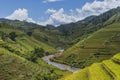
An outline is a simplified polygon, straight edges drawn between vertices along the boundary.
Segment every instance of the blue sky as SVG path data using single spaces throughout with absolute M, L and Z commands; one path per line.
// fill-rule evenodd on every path
M 58 25 L 73 22 L 75 22 L 85 18 L 86 17 L 92 15 L 98 15 L 108 10 L 116 7 L 120 5 L 120 0 L 11 0 L 0 0 L 0 18 L 5 18 L 13 20 L 17 19 L 18 20 L 25 20 L 29 22 L 33 22 L 38 24 L 45 25 L 47 24 Z

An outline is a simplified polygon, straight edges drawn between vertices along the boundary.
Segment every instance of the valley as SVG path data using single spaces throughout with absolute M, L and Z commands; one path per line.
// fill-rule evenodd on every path
M 56 27 L 52 25 L 48 25 L 44 26 L 29 22 L 16 20 L 12 20 L 1 18 L 0 21 L 0 80 L 120 80 L 120 69 L 119 71 L 120 65 L 120 7 L 117 7 L 97 16 L 90 16 L 84 19 L 77 22 L 65 24 L 60 25 Z

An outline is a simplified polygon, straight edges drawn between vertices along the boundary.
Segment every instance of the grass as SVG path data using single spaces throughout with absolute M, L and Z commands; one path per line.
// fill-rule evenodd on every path
M 60 79 L 61 80 L 88 80 L 88 73 L 87 75 L 88 71 L 88 68 L 84 69 L 79 72 L 73 74 L 67 77 Z
M 109 20 L 104 23 L 105 25 L 110 24 L 114 22 L 116 22 L 120 21 L 119 17 L 120 19 L 120 13 L 118 13 L 116 14 L 109 19 Z
M 24 36 L 23 38 L 19 37 L 21 38 L 18 38 L 18 44 L 19 42 L 22 46 L 26 46 L 24 47 L 29 50 L 33 50 L 35 48 L 40 47 L 38 48 L 43 48 L 46 52 L 55 53 L 57 52 L 55 49 L 48 45 L 42 42 L 36 40 L 32 37 Z
M 30 61 L 26 60 L 26 59 L 15 54 L 3 48 L 0 48 L 0 63 L 1 61 L 0 66 L 1 66 L 0 73 L 1 73 L 0 76 L 0 80 L 4 79 L 9 80 L 15 80 L 13 79 L 20 80 L 35 80 L 33 79 L 37 80 L 35 79 L 40 80 L 38 79 L 46 80 L 43 78 L 47 77 L 45 78 L 52 80 L 56 79 L 55 80 L 59 77 L 67 76 L 71 74 L 72 73 L 68 71 L 64 71 L 57 69 L 58 68 L 51 66 L 53 65 L 49 65 L 43 61 L 41 60 L 43 59 L 38 58 L 37 62 L 38 64 L 33 63 Z M 54 73 L 51 73 L 50 70 L 53 69 L 54 71 Z M 22 76 L 20 75 L 24 76 L 22 78 L 20 77 L 16 77 L 18 76 Z M 6 72 L 5 74 L 1 72 Z M 17 71 L 18 72 L 13 72 L 13 71 Z M 14 74 L 11 73 L 16 73 L 16 75 Z M 36 78 L 38 77 L 39 79 Z M 9 74 L 10 72 L 10 76 Z M 28 74 L 29 76 L 27 76 Z M 8 63 L 10 64 L 7 64 Z M 30 72 L 30 75 L 29 74 Z
M 108 74 L 104 69 L 101 64 L 102 63 L 94 63 L 93 65 L 89 67 L 89 80 L 111 80 L 112 79 L 110 75 L 108 75 Z
M 2 35 L 2 33 L 0 33 L 0 67 L 0 80 L 47 80 L 55 80 L 59 78 L 59 77 L 66 76 L 71 74 L 71 72 L 67 71 L 63 71 L 56 68 L 51 65 L 49 65 L 42 60 L 41 58 L 37 58 L 37 63 L 34 63 L 30 61 L 28 61 L 28 59 L 31 55 L 35 48 L 43 48 L 45 52 L 49 52 L 49 54 L 54 54 L 58 51 L 49 45 L 41 41 L 36 40 L 34 37 L 26 35 L 27 34 L 21 31 L 17 30 L 16 30 L 11 27 L 7 28 L 8 27 L 2 27 L 1 29 L 0 27 L 0 31 L 6 33 L 6 39 L 4 42 L 1 37 Z M 16 41 L 11 40 L 8 35 L 12 32 L 15 32 L 17 34 Z M 55 71 L 54 72 L 50 72 L 51 69 Z M 9 26 L 8 24 L 7 26 Z
M 120 60 L 120 53 L 116 54 L 113 58 L 114 59 Z
M 54 80 L 55 78 L 54 79 L 55 75 L 57 78 L 57 75 L 53 73 L 51 73 L 48 71 L 50 70 L 45 67 L 43 67 L 29 61 L 28 61 L 25 59 L 19 56 L 8 51 L 3 48 L 0 48 L 0 80 L 37 80 L 35 79 L 40 80 L 44 80 L 45 78 L 49 78 L 50 80 Z M 52 75 L 49 75 L 50 74 Z
M 71 75 L 61 79 L 59 80 L 120 80 L 120 69 L 119 71 L 120 67 L 120 62 L 119 64 L 120 60 L 120 53 L 114 56 L 110 59 L 108 60 L 104 60 L 103 62 L 99 63 L 95 63 L 90 66 L 83 69 L 78 72 L 74 73 Z M 117 59 L 117 61 L 114 61 L 114 59 Z
M 119 72 L 120 64 L 120 56 L 119 54 L 114 56 L 111 60 L 104 61 L 102 60 L 109 59 L 115 54 L 119 52 L 120 52 L 120 23 L 116 23 L 108 25 L 92 34 L 88 34 L 83 36 L 84 39 L 83 39 L 74 45 L 70 48 L 67 49 L 61 56 L 61 57 L 56 60 L 55 61 L 69 65 L 76 66 L 74 67 L 84 68 L 84 69 L 71 75 L 69 74 L 72 74 L 68 71 L 64 71 L 60 70 L 55 67 L 44 62 L 39 58 L 37 56 L 37 59 L 35 63 L 31 62 L 28 58 L 30 57 L 33 52 L 35 48 L 42 48 L 46 51 L 44 52 L 50 52 L 48 53 L 53 54 L 57 52 L 54 48 L 49 45 L 53 45 L 54 47 L 63 46 L 61 47 L 66 47 L 74 43 L 74 39 L 73 42 L 68 41 L 73 39 L 70 37 L 68 38 L 63 35 L 57 30 L 42 29 L 38 30 L 39 28 L 34 29 L 32 32 L 33 32 L 32 36 L 28 36 L 24 31 L 14 29 L 13 27 L 4 23 L 5 24 L 0 23 L 2 27 L 0 29 L 0 76 L 0 80 L 56 80 L 61 77 L 64 77 L 60 80 L 112 80 L 112 78 L 117 79 L 115 80 L 120 80 L 120 70 Z M 9 34 L 9 33 L 14 32 L 17 34 L 16 41 L 11 40 Z M 105 23 L 112 23 L 114 18 L 117 18 L 116 20 L 120 20 L 117 17 L 119 17 L 120 15 L 114 15 L 109 21 Z M 3 31 L 6 35 L 6 41 L 2 40 L 2 33 Z M 92 63 L 93 65 L 92 66 L 85 68 L 84 67 L 91 65 Z M 100 62 L 103 61 L 102 63 L 97 63 L 93 64 L 95 62 Z M 50 71 L 53 70 L 53 72 Z
M 52 55 L 52 53 L 56 53 L 57 51 L 52 47 L 47 44 L 44 43 L 44 42 L 36 40 L 36 39 L 31 36 L 32 37 L 25 35 L 27 34 L 19 30 L 13 29 L 12 27 L 8 28 L 10 26 L 8 25 L 4 27 L 2 27 L 1 26 L 0 31 L 6 33 L 8 35 L 10 34 L 8 33 L 15 32 L 17 36 L 16 38 L 16 42 L 13 41 L 8 38 L 6 40 L 8 45 L 12 47 L 12 46 L 14 44 L 12 43 L 17 44 L 22 47 L 22 49 L 28 50 L 31 51 L 35 48 L 37 47 L 42 48 L 47 52 L 50 52 Z M 13 47 L 17 47 L 15 48 L 19 47 L 14 45 Z M 21 47 L 17 48 L 19 49 Z M 1 33 L 0 35 L 1 37 Z
M 103 62 L 105 66 L 109 69 L 111 73 L 113 73 L 115 80 L 120 80 L 120 73 L 119 68 L 120 70 L 120 65 L 110 60 L 105 61 Z
M 114 55 L 119 52 L 120 52 L 120 34 L 119 36 L 120 32 L 120 28 L 119 27 L 120 23 L 116 23 L 109 25 L 101 29 L 85 38 L 81 41 L 80 41 L 76 44 L 69 48 L 57 59 L 54 61 L 66 64 L 71 65 L 74 63 L 75 63 L 74 67 L 88 66 L 95 62 L 100 62 L 104 60 L 109 59 Z M 74 57 L 71 55 L 75 55 Z

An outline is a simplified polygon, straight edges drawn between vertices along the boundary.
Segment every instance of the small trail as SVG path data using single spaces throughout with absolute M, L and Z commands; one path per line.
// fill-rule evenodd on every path
M 49 59 L 55 58 L 54 57 L 61 54 L 60 52 L 59 54 L 51 55 L 43 57 L 42 59 L 49 64 L 50 64 L 62 70 L 67 70 L 73 72 L 77 72 L 81 69 L 73 67 L 63 64 L 55 62 L 53 62 Z

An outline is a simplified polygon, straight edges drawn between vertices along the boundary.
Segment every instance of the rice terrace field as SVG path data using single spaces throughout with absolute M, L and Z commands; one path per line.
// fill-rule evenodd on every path
M 37 1 L 29 0 L 12 0 L 14 1 L 6 0 L 0 0 L 0 58 L 0 80 L 120 80 L 120 0 L 35 0 Z

